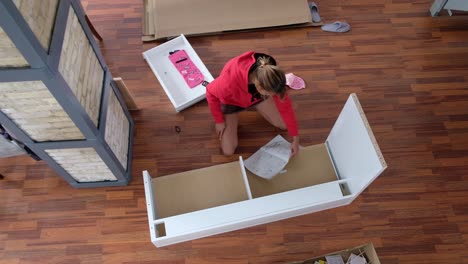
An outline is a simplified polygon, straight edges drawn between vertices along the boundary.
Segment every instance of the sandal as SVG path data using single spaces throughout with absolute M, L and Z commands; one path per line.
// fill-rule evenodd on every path
M 348 23 L 339 21 L 336 21 L 336 22 L 328 24 L 326 24 L 321 27 L 323 31 L 334 32 L 343 33 L 348 32 L 351 28 L 351 27 Z
M 312 17 L 312 21 L 313 23 L 317 23 L 321 22 L 321 18 L 318 9 L 318 7 L 315 2 L 310 2 L 308 3 L 309 7 Z

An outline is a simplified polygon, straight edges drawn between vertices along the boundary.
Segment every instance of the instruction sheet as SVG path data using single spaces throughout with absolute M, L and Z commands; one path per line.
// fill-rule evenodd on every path
M 291 152 L 291 144 L 280 135 L 279 135 L 262 147 L 244 162 L 245 167 L 251 172 L 260 177 L 267 179 L 271 179 L 275 176 L 282 172 L 289 160 Z

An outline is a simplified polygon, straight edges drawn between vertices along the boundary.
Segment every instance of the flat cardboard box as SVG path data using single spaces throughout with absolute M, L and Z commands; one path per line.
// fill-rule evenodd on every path
M 253 1 L 247 0 L 227 1 L 205 0 L 145 0 L 145 4 L 143 30 L 143 41 L 148 41 L 176 36 L 182 34 L 187 35 L 200 35 L 232 31 L 273 27 L 284 26 L 310 26 L 314 25 L 311 21 L 311 15 L 307 0 L 257 0 Z

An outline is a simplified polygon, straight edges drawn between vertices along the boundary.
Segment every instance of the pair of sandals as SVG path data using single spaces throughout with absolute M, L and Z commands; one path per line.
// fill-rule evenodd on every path
M 345 22 L 339 21 L 335 21 L 335 22 L 327 24 L 322 25 L 322 27 L 321 27 L 323 31 L 332 32 L 344 33 L 349 31 L 351 28 L 349 24 Z M 318 7 L 315 2 L 308 2 L 309 7 L 312 17 L 312 22 L 313 24 L 317 24 L 321 23 L 321 18 L 318 9 Z

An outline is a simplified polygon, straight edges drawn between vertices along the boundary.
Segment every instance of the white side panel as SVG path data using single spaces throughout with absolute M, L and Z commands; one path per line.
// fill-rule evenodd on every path
M 165 223 L 166 233 L 165 237 L 157 238 L 155 242 L 158 246 L 170 244 L 184 241 L 233 230 L 278 220 L 298 215 L 322 210 L 338 206 L 343 205 L 349 202 L 351 197 L 343 197 L 338 181 L 335 181 L 291 191 L 226 205 L 193 212 L 161 219 Z
M 431 15 L 433 16 L 437 16 L 443 8 L 447 2 L 449 0 L 434 0 L 434 1 L 430 9 Z
M 287 211 L 283 211 L 273 214 L 256 218 L 245 219 L 237 222 L 230 222 L 208 228 L 190 233 L 169 237 L 163 237 L 152 242 L 156 247 L 160 247 L 192 240 L 205 237 L 228 232 L 245 228 L 290 218 L 302 215 L 342 206 L 347 205 L 351 202 L 352 197 L 342 198 L 342 199 L 309 206 L 301 208 L 298 208 Z M 320 219 L 316 220 L 320 222 Z
M 209 82 L 213 81 L 213 77 L 183 34 L 180 36 L 151 49 L 147 51 L 143 52 L 143 56 L 156 76 L 167 95 L 177 111 L 180 111 L 188 107 L 205 98 L 206 88 L 201 84 L 191 89 L 169 59 L 169 52 L 176 50 L 180 50 L 184 49 L 195 64 L 205 77 L 205 81 Z
M 239 163 L 241 170 L 243 178 L 245 185 L 245 186 L 248 196 L 249 199 L 253 199 L 252 196 L 250 185 L 248 180 L 246 172 L 245 167 L 242 156 L 239 156 Z
M 327 139 L 327 143 L 334 162 L 335 167 L 339 175 L 340 179 L 346 179 L 351 194 L 355 196 L 362 192 L 386 167 L 385 161 L 382 155 L 362 109 L 356 95 L 351 94 L 339 116 Z
M 148 216 L 149 227 L 150 231 L 151 241 L 154 241 L 156 238 L 156 231 L 155 227 L 154 222 L 157 218 L 156 214 L 156 210 L 154 200 L 154 196 L 152 186 L 152 179 L 148 172 L 149 171 L 143 171 L 143 176 L 145 192 L 145 196 L 147 208 Z
M 468 1 L 466 0 L 448 0 L 444 7 L 444 9 L 453 10 L 468 11 Z

